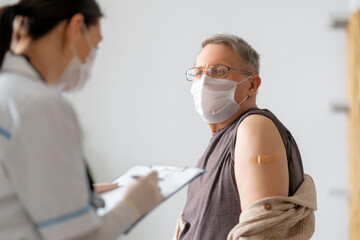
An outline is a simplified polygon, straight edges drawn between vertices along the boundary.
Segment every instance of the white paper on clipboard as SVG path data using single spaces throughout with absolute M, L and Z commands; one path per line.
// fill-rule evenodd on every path
M 97 213 L 100 217 L 104 215 L 113 209 L 116 204 L 122 199 L 127 185 L 134 181 L 135 181 L 134 177 L 145 176 L 151 171 L 156 171 L 158 174 L 159 182 L 159 186 L 163 195 L 165 200 L 170 197 L 178 191 L 196 178 L 202 175 L 205 171 L 205 170 L 197 168 L 182 167 L 168 166 L 161 166 L 154 165 L 150 166 L 135 166 L 113 181 L 113 183 L 118 183 L 120 188 L 104 193 L 99 196 L 105 201 L 105 207 L 97 209 Z M 128 233 L 134 225 L 142 219 L 146 214 L 145 214 L 124 233 Z

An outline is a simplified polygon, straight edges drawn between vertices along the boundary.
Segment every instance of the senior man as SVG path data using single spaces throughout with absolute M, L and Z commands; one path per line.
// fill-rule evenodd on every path
M 304 175 L 301 157 L 296 142 L 291 134 L 272 112 L 257 107 L 256 102 L 257 91 L 261 84 L 261 79 L 259 75 L 259 54 L 246 42 L 237 36 L 226 34 L 217 34 L 205 40 L 202 44 L 202 49 L 196 59 L 195 66 L 186 71 L 186 77 L 188 81 L 192 82 L 191 91 L 193 95 L 196 111 L 208 125 L 212 133 L 212 137 L 206 150 L 196 166 L 204 169 L 208 172 L 190 184 L 188 188 L 187 201 L 179 221 L 175 239 L 188 240 L 213 240 L 226 239 L 233 228 L 239 224 L 239 218 L 244 210 L 259 200 L 274 196 L 281 197 L 293 196 L 304 180 Z M 265 204 L 265 209 L 271 210 L 272 204 Z

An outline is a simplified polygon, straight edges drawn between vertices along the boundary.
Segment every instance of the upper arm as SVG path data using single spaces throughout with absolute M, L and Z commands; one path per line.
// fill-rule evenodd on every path
M 241 207 L 243 210 L 254 202 L 265 197 L 276 196 L 288 196 L 289 182 L 287 160 L 286 152 L 283 141 L 277 128 L 271 119 L 261 115 L 251 115 L 245 118 L 238 128 L 235 149 L 235 166 L 234 168 L 236 181 L 241 202 Z M 263 162 L 257 162 L 258 156 L 264 160 Z

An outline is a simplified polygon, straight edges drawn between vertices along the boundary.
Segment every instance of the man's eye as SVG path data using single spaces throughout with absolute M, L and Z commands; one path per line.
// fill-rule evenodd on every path
M 194 74 L 196 76 L 202 76 L 203 72 L 202 70 L 196 70 Z
M 215 68 L 212 69 L 209 69 L 209 73 L 214 76 L 221 75 L 225 72 L 221 69 Z

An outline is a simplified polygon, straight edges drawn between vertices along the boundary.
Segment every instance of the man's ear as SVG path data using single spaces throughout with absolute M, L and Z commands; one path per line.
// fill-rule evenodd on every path
M 68 25 L 66 31 L 67 40 L 71 42 L 69 43 L 74 43 L 78 40 L 82 33 L 82 26 L 84 23 L 84 17 L 83 15 L 78 13 L 79 14 L 76 14 L 69 20 Z
M 251 96 L 256 94 L 257 90 L 261 84 L 261 79 L 258 75 L 254 75 L 251 79 L 250 81 L 250 85 L 249 94 Z

